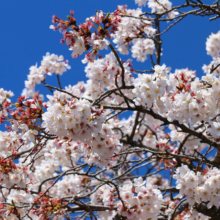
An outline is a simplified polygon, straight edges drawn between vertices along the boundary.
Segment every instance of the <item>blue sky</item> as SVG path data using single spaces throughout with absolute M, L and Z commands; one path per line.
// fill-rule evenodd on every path
M 17 97 L 24 87 L 24 82 L 27 78 L 30 66 L 40 62 L 43 56 L 47 52 L 54 53 L 58 55 L 64 55 L 64 58 L 69 60 L 72 69 L 66 72 L 61 79 L 63 86 L 71 84 L 73 85 L 79 81 L 85 80 L 84 66 L 79 59 L 75 59 L 71 58 L 71 51 L 68 50 L 67 46 L 60 43 L 62 35 L 58 32 L 48 29 L 51 23 L 52 15 L 56 15 L 64 19 L 71 9 L 75 11 L 75 16 L 78 23 L 84 22 L 87 17 L 94 15 L 96 10 L 102 10 L 105 12 L 113 12 L 119 4 L 122 5 L 128 4 L 128 8 L 137 8 L 133 0 L 113 0 L 109 1 L 99 0 L 21 0 L 0 0 L 0 7 L 1 32 L 0 39 L 0 88 L 13 91 Z M 205 45 L 206 39 L 212 32 L 215 33 L 220 29 L 220 25 L 215 21 L 210 22 L 207 18 L 196 17 L 190 16 L 182 21 L 162 36 L 163 44 L 163 53 L 162 62 L 171 67 L 173 72 L 177 68 L 184 68 L 189 67 L 189 69 L 197 70 L 198 76 L 202 74 L 201 66 L 205 63 L 208 64 L 211 60 L 210 56 L 206 55 Z M 134 62 L 134 68 L 139 69 L 145 69 L 148 64 L 144 63 Z M 56 81 L 52 80 L 50 83 L 57 87 Z M 178 0 L 179 3 L 184 0 Z M 149 58 L 146 62 L 150 62 Z M 146 6 L 143 10 L 147 9 Z

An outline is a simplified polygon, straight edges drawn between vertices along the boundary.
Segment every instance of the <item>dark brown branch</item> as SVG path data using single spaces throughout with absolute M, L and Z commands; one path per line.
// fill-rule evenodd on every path
M 122 87 L 125 87 L 125 83 L 124 78 L 125 70 L 123 65 L 117 53 L 112 45 L 113 44 L 109 44 L 109 46 L 114 54 L 121 68 L 121 72 L 122 82 Z

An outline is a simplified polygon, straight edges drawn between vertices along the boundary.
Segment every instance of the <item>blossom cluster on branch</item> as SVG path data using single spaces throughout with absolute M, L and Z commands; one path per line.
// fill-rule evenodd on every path
M 98 10 L 95 16 L 86 19 L 86 23 L 78 24 L 72 10 L 65 20 L 53 15 L 51 29 L 60 31 L 63 36 L 62 43 L 66 43 L 72 53 L 73 58 L 82 57 L 82 62 L 85 68 L 86 81 L 63 87 L 60 76 L 71 68 L 63 56 L 46 53 L 39 66 L 32 66 L 22 94 L 12 103 L 13 92 L 0 89 L 0 124 L 5 125 L 5 130 L 0 132 L 0 218 L 16 220 L 83 219 L 117 220 L 121 219 L 144 220 L 167 220 L 219 219 L 220 179 L 220 67 L 220 32 L 212 33 L 207 39 L 206 46 L 207 54 L 212 57 L 211 63 L 202 67 L 205 74 L 201 77 L 196 76 L 196 72 L 187 68 L 173 70 L 161 62 L 162 50 L 161 35 L 166 34 L 175 25 L 189 15 L 211 16 L 210 20 L 219 19 L 219 0 L 207 5 L 201 0 L 187 0 L 182 4 L 175 6 L 168 0 L 134 0 L 139 7 L 148 5 L 148 8 L 129 9 L 125 6 L 118 6 L 116 11 L 107 13 Z M 124 55 L 130 55 L 137 61 L 150 63 L 152 68 L 145 70 L 136 70 L 136 63 L 129 59 L 124 59 Z M 50 91 L 45 100 L 40 92 L 35 91 L 38 84 L 42 84 Z M 46 84 L 46 76 L 56 74 L 58 87 Z M 167 23 L 161 26 L 162 21 Z

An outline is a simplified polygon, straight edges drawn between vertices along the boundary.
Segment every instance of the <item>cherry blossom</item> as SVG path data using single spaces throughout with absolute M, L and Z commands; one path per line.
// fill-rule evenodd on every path
M 132 9 L 120 5 L 112 12 L 96 11 L 95 15 L 86 18 L 84 23 L 78 23 L 72 10 L 65 20 L 54 15 L 50 27 L 54 31 L 59 30 L 62 35 L 61 43 L 66 43 L 74 58 L 84 65 L 85 81 L 64 85 L 61 77 L 70 67 L 63 55 L 46 53 L 41 62 L 30 67 L 22 95 L 14 99 L 13 92 L 0 89 L 0 124 L 5 127 L 0 133 L 0 218 L 17 220 L 22 219 L 46 220 L 53 219 L 95 219 L 106 220 L 130 219 L 134 220 L 211 219 L 219 214 L 220 202 L 220 118 L 220 86 L 219 73 L 220 31 L 207 37 L 206 46 L 207 54 L 212 56 L 211 63 L 202 67 L 204 74 L 198 78 L 197 71 L 186 68 L 172 69 L 162 62 L 163 50 L 162 35 L 167 33 L 171 28 L 188 15 L 209 16 L 212 21 L 219 17 L 218 9 L 220 5 L 215 1 L 211 6 L 199 1 L 187 1 L 183 4 L 173 6 L 174 1 L 162 0 L 134 0 L 140 8 Z M 54 77 L 55 73 L 58 87 L 46 84 L 48 75 Z M 48 88 L 48 93 L 41 94 L 37 89 L 39 83 Z M 146 62 L 146 69 L 139 68 L 138 62 Z

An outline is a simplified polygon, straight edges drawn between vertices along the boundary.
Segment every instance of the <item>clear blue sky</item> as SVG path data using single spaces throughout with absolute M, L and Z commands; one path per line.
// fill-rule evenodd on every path
M 0 18 L 1 24 L 0 47 L 0 88 L 13 91 L 17 97 L 24 87 L 24 82 L 27 78 L 30 66 L 40 62 L 43 56 L 48 52 L 63 55 L 68 60 L 72 68 L 61 77 L 62 85 L 74 84 L 85 79 L 84 66 L 79 59 L 75 59 L 71 58 L 71 51 L 68 50 L 67 46 L 60 43 L 61 35 L 59 32 L 54 32 L 48 28 L 51 23 L 52 15 L 56 14 L 58 17 L 65 18 L 71 9 L 75 11 L 75 15 L 78 23 L 84 22 L 87 17 L 94 15 L 96 10 L 102 10 L 105 12 L 113 12 L 119 4 L 127 4 L 129 8 L 137 8 L 133 0 L 112 0 L 108 1 L 100 0 L 0 0 Z M 207 18 L 203 18 L 190 16 L 178 24 L 174 27 L 162 37 L 163 42 L 163 53 L 162 62 L 171 67 L 173 72 L 177 68 L 184 68 L 189 67 L 190 69 L 197 70 L 198 76 L 202 74 L 201 66 L 205 63 L 208 64 L 211 60 L 210 56 L 206 55 L 205 45 L 206 39 L 212 32 L 215 33 L 220 29 L 219 21 L 214 21 L 210 22 Z M 145 69 L 146 65 L 135 62 L 134 68 L 138 69 Z M 172 2 L 181 2 L 184 0 L 176 0 Z M 50 81 L 56 86 L 56 81 Z

